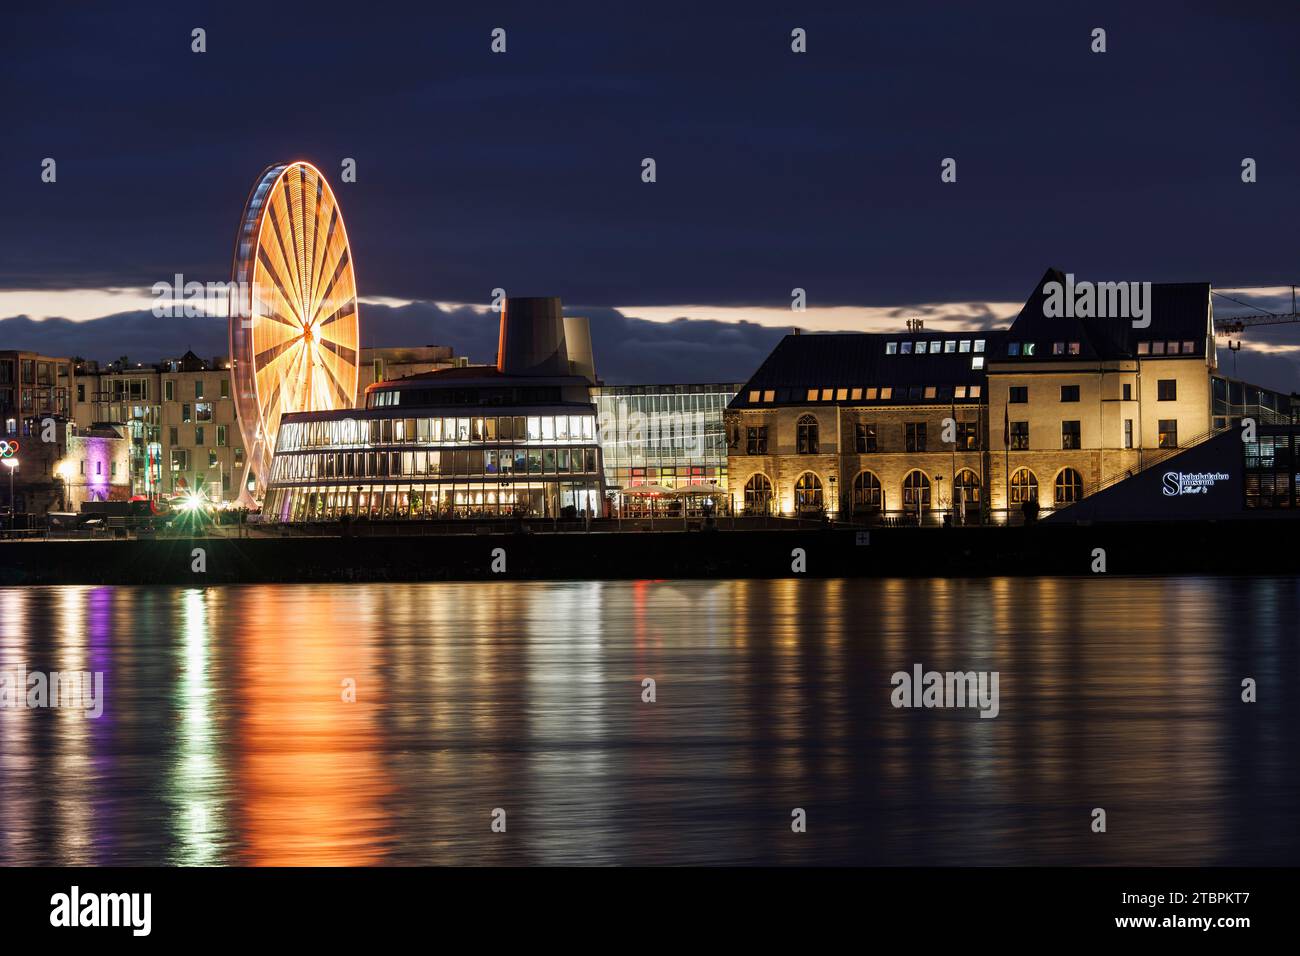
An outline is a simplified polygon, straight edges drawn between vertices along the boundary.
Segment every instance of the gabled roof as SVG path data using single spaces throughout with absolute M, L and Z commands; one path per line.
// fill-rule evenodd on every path
M 786 335 L 728 406 L 734 409 L 808 404 L 809 389 L 865 389 L 862 399 L 849 398 L 847 404 L 912 404 L 916 402 L 945 403 L 953 399 L 952 388 L 984 383 L 987 371 L 971 362 L 978 353 L 988 362 L 1098 361 L 1150 356 L 1167 357 L 1167 343 L 1179 343 L 1178 358 L 1204 358 L 1212 338 L 1209 283 L 1152 283 L 1149 327 L 1134 329 L 1131 317 L 1085 317 L 1048 316 L 1044 309 L 1049 281 L 1066 285 L 1066 274 L 1048 268 L 1009 329 L 961 332 L 835 333 Z M 1022 350 L 1025 343 L 1035 343 L 1032 357 L 1008 355 L 1008 346 L 1014 344 Z M 891 388 L 891 399 L 866 399 L 866 388 Z M 935 398 L 917 398 L 912 389 L 936 386 Z M 974 340 L 984 341 L 983 353 L 974 352 Z M 1052 354 L 1057 342 L 1064 345 L 1063 354 Z M 759 392 L 760 401 L 750 402 L 750 392 Z M 959 351 L 962 343 L 971 342 L 970 352 Z M 1078 354 L 1069 353 L 1069 345 L 1078 342 Z M 946 349 L 952 341 L 958 343 L 951 353 Z M 939 352 L 931 352 L 932 343 L 939 343 Z M 911 354 L 903 354 L 904 342 Z M 918 343 L 926 348 L 918 354 Z
M 891 388 L 894 393 L 887 403 L 908 404 L 921 401 L 944 402 L 952 400 L 952 387 L 984 383 L 985 375 L 973 359 L 986 359 L 999 347 L 1006 333 L 1002 331 L 945 332 L 931 331 L 895 333 L 832 333 L 786 335 L 729 405 L 733 408 L 764 407 L 785 404 L 806 404 L 809 389 Z M 901 390 L 929 387 L 949 390 L 928 400 Z M 772 401 L 749 402 L 750 391 L 774 392 Z M 861 397 L 850 404 L 871 403 Z M 917 353 L 922 343 L 926 351 Z
M 1049 282 L 1059 283 L 1064 290 L 1067 278 L 1060 270 L 1048 268 L 1008 331 L 1001 351 L 993 356 L 997 360 L 1017 360 L 1006 352 L 1007 344 L 1035 343 L 1034 360 L 1111 360 L 1137 357 L 1140 342 L 1192 342 L 1195 350 L 1178 354 L 1204 358 L 1210 331 L 1210 283 L 1151 283 L 1150 327 L 1135 328 L 1131 317 L 1077 317 L 1045 314 L 1048 293 L 1045 288 Z M 1052 355 L 1052 346 L 1058 342 L 1066 343 L 1079 342 L 1079 354 Z M 1076 287 L 1084 280 L 1075 278 Z

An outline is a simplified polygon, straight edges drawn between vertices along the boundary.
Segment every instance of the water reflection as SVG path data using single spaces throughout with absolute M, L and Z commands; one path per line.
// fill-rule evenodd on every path
M 348 586 L 0 589 L 0 670 L 102 670 L 107 701 L 98 721 L 70 711 L 0 709 L 0 864 L 172 863 L 176 864 L 809 863 L 1296 863 L 1300 850 L 1291 812 L 1300 789 L 1296 633 L 1300 585 L 1295 579 L 1001 579 L 987 580 L 511 583 Z M 1001 676 L 1001 716 L 981 721 L 973 711 L 893 709 L 889 675 L 918 663 L 931 670 L 997 670 Z M 1090 810 L 1107 809 L 1107 836 L 1090 833 Z M 1259 704 L 1240 702 L 1241 678 L 1258 681 Z M 791 833 L 792 808 L 807 810 L 808 833 Z M 506 811 L 507 833 L 490 831 L 493 809 Z M 655 680 L 656 702 L 642 702 L 644 679 Z

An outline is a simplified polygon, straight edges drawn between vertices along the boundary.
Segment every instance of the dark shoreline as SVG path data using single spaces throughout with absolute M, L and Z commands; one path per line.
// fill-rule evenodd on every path
M 1105 573 L 1121 575 L 1198 574 L 1300 574 L 1300 549 L 1290 542 L 1291 521 L 1245 521 L 948 528 L 873 528 L 863 544 L 856 529 L 807 529 L 631 532 L 325 536 L 171 537 L 152 539 L 0 542 L 0 585 L 188 585 L 314 582 L 721 578 L 979 577 L 1095 574 L 1096 548 L 1105 551 Z M 194 549 L 202 549 L 206 571 L 194 571 Z M 795 571 L 795 548 L 804 550 L 805 570 Z

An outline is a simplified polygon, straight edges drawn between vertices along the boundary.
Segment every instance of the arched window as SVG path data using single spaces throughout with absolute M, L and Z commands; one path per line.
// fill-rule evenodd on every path
M 1055 478 L 1055 504 L 1062 505 L 1073 503 L 1083 499 L 1083 482 L 1082 475 L 1076 470 L 1072 468 L 1064 468 Z
M 1038 485 L 1036 477 L 1033 472 L 1026 468 L 1020 468 L 1012 474 L 1010 487 L 1012 504 L 1019 504 L 1029 501 L 1038 503 Z
M 954 482 L 954 491 L 956 495 L 956 502 L 959 504 L 963 503 L 969 506 L 978 504 L 980 500 L 980 481 L 978 475 L 969 469 L 963 469 L 957 473 Z
M 815 474 L 808 472 L 800 476 L 795 485 L 795 504 L 796 510 L 817 510 L 822 508 L 823 502 L 821 481 Z
M 819 427 L 816 418 L 811 415 L 804 415 L 797 420 L 797 453 L 802 454 L 819 454 Z
M 757 514 L 766 514 L 769 510 L 769 504 L 772 499 L 772 484 L 765 475 L 759 473 L 751 476 L 746 483 L 744 489 L 744 506 L 746 513 Z
M 931 503 L 930 480 L 924 473 L 918 470 L 913 470 L 905 476 L 902 487 L 904 507 L 910 510 L 916 510 L 918 505 L 928 508 Z
M 884 511 L 884 500 L 882 486 L 877 476 L 869 471 L 862 471 L 854 478 L 852 486 L 852 508 L 856 511 Z

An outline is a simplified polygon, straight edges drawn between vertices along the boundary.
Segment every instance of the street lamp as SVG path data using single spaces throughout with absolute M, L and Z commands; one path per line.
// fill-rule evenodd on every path
M 0 460 L 9 471 L 10 483 L 10 522 L 12 527 L 15 522 L 14 516 L 15 508 L 14 479 L 14 474 L 19 464 L 19 460 L 14 457 L 7 457 Z

